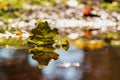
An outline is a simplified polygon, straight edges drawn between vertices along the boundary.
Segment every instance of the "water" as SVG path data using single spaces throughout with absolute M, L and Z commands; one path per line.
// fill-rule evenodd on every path
M 62 50 L 64 49 L 56 50 L 56 51 L 60 56 L 58 60 L 51 60 L 51 61 L 48 66 L 44 66 L 42 69 L 38 69 L 37 65 L 38 63 L 30 57 L 32 56 L 31 54 L 29 55 L 27 50 L 25 49 L 15 49 L 17 50 L 11 49 L 0 49 L 0 80 L 120 80 L 120 52 L 119 47 L 107 47 L 95 50 L 87 51 L 86 54 L 83 50 L 79 49 L 78 49 L 74 46 L 70 46 L 69 50 L 67 51 Z
M 42 71 L 45 76 L 43 80 L 80 80 L 82 76 L 84 71 L 83 72 L 82 64 L 84 60 L 84 56 L 85 58 L 83 50 L 79 49 L 78 49 L 74 46 L 70 46 L 69 50 L 67 51 L 66 51 L 62 49 L 56 51 L 60 56 L 58 60 L 52 60 L 49 65 L 43 68 Z

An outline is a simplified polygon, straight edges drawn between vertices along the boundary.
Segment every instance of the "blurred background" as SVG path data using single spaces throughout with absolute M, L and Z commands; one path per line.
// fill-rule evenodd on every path
M 0 80 L 120 80 L 120 0 L 0 0 Z M 31 34 L 31 30 L 35 28 L 38 19 L 48 22 L 52 28 L 58 28 L 60 36 L 66 38 L 69 42 L 70 45 L 68 50 L 66 51 L 61 48 L 59 50 L 57 49 L 54 51 L 60 55 L 58 60 L 51 60 L 48 66 L 45 66 L 41 69 L 37 68 L 38 62 L 32 59 L 32 54 L 28 54 L 28 48 L 25 44 Z

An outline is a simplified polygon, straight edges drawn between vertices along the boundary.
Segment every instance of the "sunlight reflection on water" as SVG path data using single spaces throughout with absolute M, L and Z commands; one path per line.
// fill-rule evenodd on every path
M 51 60 L 50 64 L 49 65 L 44 67 L 42 70 L 42 71 L 45 76 L 45 78 L 44 76 L 45 80 L 50 80 L 48 79 L 52 80 L 51 79 L 53 80 L 55 79 L 68 80 L 75 80 L 73 79 L 77 80 L 81 80 L 79 79 L 81 78 L 83 73 L 83 69 L 81 67 L 80 69 L 82 62 L 83 64 L 84 57 L 84 53 L 83 51 L 78 49 L 74 46 L 70 46 L 69 50 L 67 51 L 62 50 L 64 49 L 56 50 L 56 51 L 60 56 L 58 60 Z
M 0 49 L 0 60 L 4 60 L 2 59 L 7 60 L 11 60 L 9 59 L 13 58 L 13 55 L 15 51 L 11 49 Z
M 67 51 L 66 51 L 62 49 L 54 51 L 60 55 L 60 56 L 58 60 L 51 60 L 51 61 L 48 66 L 44 66 L 42 69 L 42 73 L 46 76 L 42 79 L 45 80 L 51 80 L 49 79 L 56 80 L 56 79 L 59 80 L 57 79 L 64 80 L 80 80 L 80 79 L 82 76 L 83 72 L 83 68 L 81 66 L 84 60 L 85 54 L 84 56 L 84 51 L 80 49 L 78 49 L 74 46 L 70 46 L 69 50 Z M 23 60 L 22 57 L 24 56 L 20 55 L 23 53 L 24 55 L 24 50 L 21 51 L 23 52 L 18 52 L 17 50 L 17 52 L 13 49 L 0 49 L 1 53 L 0 51 L 0 59 L 3 60 L 11 60 L 16 55 L 18 56 L 17 58 L 18 60 L 16 61 L 20 60 L 21 59 Z M 32 55 L 30 54 L 28 58 L 28 60 L 29 64 L 30 64 L 35 67 L 36 67 L 38 63 L 36 63 L 38 62 L 32 59 Z M 20 59 L 19 58 L 18 57 L 20 57 Z

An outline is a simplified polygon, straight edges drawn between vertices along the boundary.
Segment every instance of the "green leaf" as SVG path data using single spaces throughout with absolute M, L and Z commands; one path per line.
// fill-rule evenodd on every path
M 41 68 L 45 65 L 45 66 L 48 65 L 48 64 L 51 59 L 56 59 L 54 60 L 58 59 L 59 55 L 56 53 L 54 51 L 55 48 L 61 48 L 61 46 L 64 50 L 68 50 L 69 46 L 69 43 L 67 39 L 66 38 L 62 38 L 61 40 L 60 36 L 58 39 L 57 37 L 59 33 L 58 34 L 58 30 L 57 28 L 53 28 L 53 29 L 49 26 L 48 22 L 44 21 L 46 22 L 42 22 L 42 20 L 38 20 L 38 23 L 36 28 L 31 31 L 32 35 L 29 40 L 28 43 L 30 47 L 29 52 L 34 55 L 31 57 L 35 60 L 37 60 L 39 64 L 38 67 Z M 55 40 L 58 40 L 58 42 L 55 42 Z
M 56 59 L 54 60 L 58 59 L 59 55 L 58 54 L 54 52 L 53 44 L 55 43 L 55 39 L 54 41 L 55 37 L 60 33 L 58 33 L 58 29 L 56 28 L 51 29 L 51 28 L 48 24 L 47 22 L 42 22 L 41 20 L 39 21 L 38 22 L 37 27 L 31 31 L 32 35 L 29 40 L 28 42 L 29 46 L 31 46 L 31 48 L 29 50 L 30 53 L 33 54 L 32 58 L 38 61 L 39 65 L 37 66 L 40 67 L 40 68 L 45 65 L 45 66 L 48 65 L 48 64 L 51 59 Z

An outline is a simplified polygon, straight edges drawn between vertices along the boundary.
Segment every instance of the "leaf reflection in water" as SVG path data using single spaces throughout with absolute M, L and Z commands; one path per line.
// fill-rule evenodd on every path
M 80 49 L 78 49 L 74 46 L 70 46 L 68 51 L 66 51 L 62 48 L 58 50 L 55 51 L 59 54 L 59 59 L 57 60 L 51 60 L 50 64 L 49 65 L 42 68 L 42 71 L 44 75 L 45 75 L 44 80 L 80 80 L 80 77 L 81 79 L 84 71 L 84 70 L 82 66 L 84 59 L 84 51 L 83 51 Z
M 33 53 L 32 58 L 37 61 L 38 61 L 38 67 L 41 68 L 44 66 L 47 66 L 49 63 L 51 59 L 57 60 L 59 56 L 56 52 L 54 52 L 55 47 L 54 49 L 53 45 L 55 42 L 56 38 L 59 33 L 58 34 L 58 30 L 57 28 L 53 28 L 53 29 L 49 26 L 48 22 L 44 21 L 46 22 L 42 22 L 41 20 L 38 20 L 38 23 L 36 28 L 31 31 L 32 35 L 29 40 L 28 43 L 28 44 L 30 47 L 29 51 L 32 55 Z M 69 45 L 66 45 L 70 43 L 66 41 L 66 42 L 63 43 L 65 44 L 59 44 L 64 46 L 62 46 L 64 50 L 67 50 L 69 47 Z

